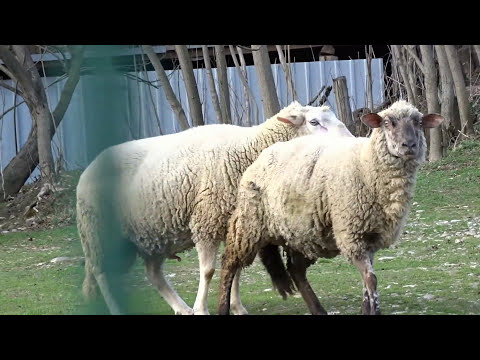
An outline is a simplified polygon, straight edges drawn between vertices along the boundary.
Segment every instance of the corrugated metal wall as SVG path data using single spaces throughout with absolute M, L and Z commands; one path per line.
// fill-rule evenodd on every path
M 124 96 L 125 116 L 118 120 L 118 125 L 124 129 L 125 141 L 159 135 L 173 133 L 179 130 L 174 116 L 161 88 L 152 87 L 145 82 L 146 73 L 131 73 L 123 78 Z M 314 98 L 322 87 L 332 85 L 334 77 L 346 76 L 352 111 L 358 108 L 366 106 L 366 60 L 345 60 L 343 61 L 327 61 L 296 63 L 291 64 L 294 83 L 299 102 L 305 104 Z M 98 95 L 91 92 L 93 76 L 83 76 L 78 84 L 69 107 L 53 140 L 52 145 L 55 157 L 62 153 L 68 169 L 85 168 L 95 157 L 100 149 L 90 150 L 86 148 L 86 141 L 91 123 L 94 117 L 84 105 L 85 100 Z M 27 139 L 31 126 L 31 120 L 27 106 L 23 103 L 15 111 L 11 111 L 0 120 L 0 160 L 2 169 L 6 166 Z M 228 71 L 232 117 L 234 124 L 247 126 L 247 118 L 246 95 L 236 69 L 231 67 Z M 216 123 L 216 117 L 210 97 L 205 71 L 201 69 L 194 69 L 206 124 Z M 255 103 L 251 104 L 249 114 L 253 124 L 263 121 L 263 112 L 259 87 L 254 66 L 247 66 L 248 80 L 255 98 Z M 384 101 L 383 80 L 383 59 L 372 59 L 373 96 L 374 105 L 379 105 Z M 278 63 L 272 66 L 278 96 L 282 107 L 288 105 L 292 100 L 291 94 L 287 94 L 287 88 L 283 70 Z M 191 124 L 186 92 L 180 71 L 167 71 L 172 86 L 184 108 L 188 119 Z M 55 83 L 59 78 L 45 78 L 45 85 L 53 84 L 47 89 L 50 106 L 53 109 L 57 103 L 65 80 Z M 14 105 L 14 93 L 0 87 L 0 114 Z M 335 98 L 332 90 L 326 103 L 336 112 Z M 148 80 L 157 85 L 155 72 L 147 72 Z M 215 79 L 217 79 L 216 69 L 212 69 Z M 39 174 L 36 169 L 31 178 Z

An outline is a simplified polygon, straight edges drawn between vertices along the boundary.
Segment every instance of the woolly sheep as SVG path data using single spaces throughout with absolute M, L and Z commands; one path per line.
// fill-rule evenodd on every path
M 345 127 L 326 106 L 320 107 L 302 106 L 296 101 L 262 124 L 249 128 L 230 125 L 208 125 L 190 129 L 180 133 L 132 141 L 111 147 L 103 151 L 88 167 L 81 176 L 77 188 L 77 220 L 79 233 L 86 259 L 85 266 L 86 275 L 83 286 L 84 295 L 91 299 L 97 292 L 97 283 L 111 313 L 121 313 L 121 308 L 112 293 L 112 286 L 107 279 L 105 264 L 113 257 L 111 249 L 122 248 L 125 252 L 115 252 L 115 260 L 121 264 L 115 271 L 125 273 L 134 261 L 137 252 L 144 258 L 147 276 L 176 314 L 208 314 L 207 301 L 208 288 L 215 269 L 215 258 L 220 242 L 225 240 L 228 219 L 234 209 L 238 183 L 243 172 L 258 156 L 262 150 L 274 143 L 309 134 L 322 134 L 352 136 Z M 200 269 L 200 282 L 193 310 L 180 298 L 163 275 L 162 266 L 166 258 L 179 258 L 176 254 L 195 246 L 198 252 Z M 109 190 L 114 192 L 113 207 L 116 211 L 121 228 L 120 238 L 110 245 L 104 240 L 106 212 L 104 204 Z M 232 298 L 232 310 L 239 315 L 247 313 L 238 296 L 238 279 L 237 275 Z
M 362 121 L 374 130 L 369 138 L 324 138 L 320 141 L 310 136 L 276 144 L 263 151 L 259 157 L 245 172 L 239 185 L 236 209 L 230 219 L 222 266 L 219 314 L 228 314 L 232 276 L 238 269 L 251 264 L 258 250 L 269 244 L 283 245 L 288 253 L 287 269 L 312 314 L 327 314 L 306 279 L 306 268 L 319 257 L 333 257 L 341 254 L 358 268 L 362 275 L 364 284 L 362 314 L 380 314 L 376 288 L 377 282 L 373 267 L 373 258 L 376 251 L 387 247 L 397 241 L 404 225 L 414 191 L 418 168 L 424 160 L 426 147 L 423 129 L 438 126 L 444 119 L 438 114 L 422 115 L 415 107 L 403 100 L 376 114 L 372 113 L 363 116 Z

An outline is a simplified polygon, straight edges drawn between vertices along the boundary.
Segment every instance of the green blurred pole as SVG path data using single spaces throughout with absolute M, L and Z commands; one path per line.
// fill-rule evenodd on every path
M 127 115 L 125 109 L 127 97 L 126 85 L 122 74 L 113 67 L 113 58 L 120 53 L 120 47 L 115 45 L 94 45 L 87 48 L 89 54 L 88 65 L 92 67 L 92 74 L 83 77 L 83 89 L 87 152 L 87 161 L 92 162 L 99 153 L 110 146 L 122 143 L 128 140 Z M 102 231 L 99 235 L 102 240 L 104 256 L 105 272 L 107 280 L 111 287 L 113 296 L 124 313 L 128 312 L 127 299 L 125 291 L 121 285 L 121 277 L 118 270 L 122 267 L 123 252 L 128 250 L 122 246 L 126 243 L 121 240 L 121 231 L 117 212 L 119 204 L 115 202 L 119 184 L 116 172 L 115 159 L 112 157 L 107 177 L 96 180 L 105 183 L 105 190 L 99 203 L 105 216 L 101 220 L 105 226 L 101 226 Z M 93 304 L 86 312 L 91 313 L 101 313 L 100 307 L 104 310 L 104 304 Z

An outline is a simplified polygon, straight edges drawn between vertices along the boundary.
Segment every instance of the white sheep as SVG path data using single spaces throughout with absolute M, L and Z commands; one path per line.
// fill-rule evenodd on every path
M 180 133 L 127 142 L 104 150 L 88 167 L 81 176 L 77 188 L 77 220 L 79 233 L 86 259 L 85 264 L 86 275 L 83 286 L 84 293 L 88 299 L 95 295 L 98 284 L 111 313 L 120 313 L 121 309 L 113 294 L 107 277 L 105 265 L 113 256 L 119 265 L 115 271 L 120 273 L 126 271 L 134 261 L 137 251 L 144 258 L 147 276 L 176 314 L 208 314 L 207 301 L 208 288 L 215 269 L 215 259 L 220 242 L 225 240 L 228 219 L 234 209 L 238 183 L 243 172 L 258 156 L 262 150 L 275 143 L 310 134 L 352 136 L 345 127 L 326 106 L 321 107 L 301 106 L 298 102 L 294 102 L 260 125 L 248 128 L 230 125 L 208 125 L 190 129 Z M 193 310 L 179 297 L 163 275 L 162 266 L 166 258 L 179 258 L 176 254 L 195 246 L 198 252 L 200 269 L 200 282 Z M 105 204 L 111 202 L 120 226 L 118 237 L 107 243 L 106 225 L 109 209 Z M 238 279 L 237 275 L 232 298 L 232 311 L 238 314 L 246 313 L 238 294 Z
M 228 302 L 233 273 L 251 264 L 258 250 L 271 243 L 284 246 L 289 254 L 287 269 L 307 304 L 312 314 L 326 314 L 306 278 L 306 268 L 319 257 L 332 257 L 341 254 L 358 268 L 364 279 L 364 297 L 362 308 L 364 314 L 380 314 L 376 286 L 377 282 L 373 267 L 373 258 L 376 251 L 387 247 L 397 241 L 406 220 L 414 190 L 419 165 L 424 161 L 426 148 L 423 129 L 438 126 L 444 119 L 438 114 L 422 115 L 415 107 L 401 100 L 378 114 L 365 114 L 361 120 L 374 130 L 369 138 L 324 138 L 320 140 L 309 136 L 273 145 L 262 152 L 258 159 L 246 170 L 239 185 L 236 209 L 230 219 L 225 249 L 222 260 L 222 267 L 219 314 L 229 314 Z

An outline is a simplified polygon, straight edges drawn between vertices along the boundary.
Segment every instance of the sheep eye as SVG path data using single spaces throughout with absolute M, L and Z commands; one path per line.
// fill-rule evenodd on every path
M 320 123 L 316 120 L 314 119 L 312 120 L 310 120 L 309 123 L 314 126 L 316 126 Z

